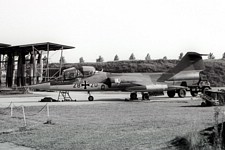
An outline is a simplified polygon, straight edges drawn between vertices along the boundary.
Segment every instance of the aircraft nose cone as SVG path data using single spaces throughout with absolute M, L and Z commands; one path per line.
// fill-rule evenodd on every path
M 50 88 L 50 82 L 46 82 L 46 83 L 37 84 L 33 85 L 30 85 L 29 88 L 43 90 L 49 90 Z

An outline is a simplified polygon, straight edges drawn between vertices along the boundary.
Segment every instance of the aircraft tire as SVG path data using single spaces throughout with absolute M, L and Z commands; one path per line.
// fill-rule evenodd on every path
M 181 89 L 176 92 L 178 92 L 178 96 L 181 98 L 184 98 L 186 95 L 186 90 L 185 89 Z
M 149 100 L 149 94 L 147 93 L 143 93 L 142 96 L 142 100 Z
M 88 99 L 89 101 L 93 101 L 94 99 L 94 97 L 93 96 L 89 96 Z
M 172 90 L 173 91 L 167 91 L 167 95 L 171 98 L 173 98 L 175 96 L 176 92 Z
M 131 93 L 130 96 L 130 100 L 136 100 L 137 98 L 137 93 Z

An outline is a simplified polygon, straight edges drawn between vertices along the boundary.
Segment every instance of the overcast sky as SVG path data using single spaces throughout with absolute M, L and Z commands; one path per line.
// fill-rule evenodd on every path
M 207 54 L 211 52 L 219 59 L 225 51 L 225 0 L 0 0 L 0 34 L 0 43 L 5 43 L 15 45 L 36 43 L 45 42 L 53 42 L 77 47 L 75 49 L 63 51 L 67 62 L 78 62 L 80 57 L 83 57 L 86 62 L 95 61 L 100 54 L 106 62 L 112 60 L 117 53 L 120 60 L 127 60 L 132 52 L 137 59 L 143 59 L 149 53 L 152 59 L 167 57 L 173 59 L 177 58 L 181 52 L 194 51 Z M 52 56 L 51 61 L 58 61 L 60 52 L 49 55 Z

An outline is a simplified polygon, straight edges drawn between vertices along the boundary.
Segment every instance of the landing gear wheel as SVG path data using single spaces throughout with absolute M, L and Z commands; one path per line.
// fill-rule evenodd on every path
M 178 95 L 180 98 L 184 98 L 186 95 L 186 90 L 185 89 L 181 89 L 177 91 Z
M 131 93 L 130 96 L 130 100 L 136 100 L 137 98 L 137 93 Z
M 94 97 L 93 96 L 89 96 L 88 99 L 89 101 L 93 101 L 94 99 Z
M 190 92 L 192 96 L 192 97 L 196 97 L 198 95 L 198 91 L 190 91 Z
M 142 100 L 149 100 L 149 96 L 150 97 L 148 93 L 142 93 Z
M 175 91 L 171 90 L 173 91 L 167 91 L 167 95 L 171 98 L 173 98 L 175 95 L 176 94 Z

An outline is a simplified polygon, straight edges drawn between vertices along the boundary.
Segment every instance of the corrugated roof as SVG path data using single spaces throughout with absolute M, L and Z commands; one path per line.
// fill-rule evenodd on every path
M 1 47 L 1 44 L 0 47 L 0 54 L 3 54 L 14 53 L 14 55 L 18 55 L 19 53 L 23 53 L 27 54 L 32 51 L 33 51 L 33 47 L 38 50 L 41 50 L 48 51 L 49 48 L 49 51 L 54 51 L 63 49 L 63 50 L 76 48 L 72 46 L 65 45 L 54 43 L 49 42 L 45 42 L 43 43 L 38 43 L 22 45 L 12 46 L 8 45 L 10 46 Z

